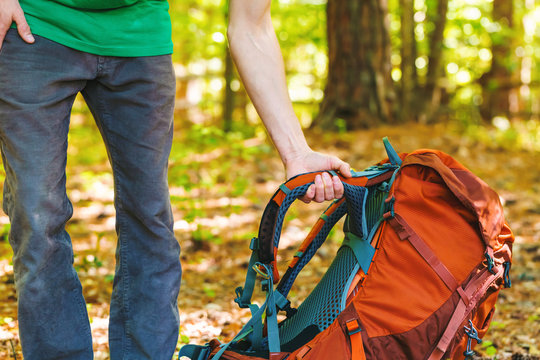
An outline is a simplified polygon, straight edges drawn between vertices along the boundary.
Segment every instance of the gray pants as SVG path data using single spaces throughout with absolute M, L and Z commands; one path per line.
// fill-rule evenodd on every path
M 170 56 L 128 58 L 106 57 L 79 52 L 38 36 L 32 46 L 23 42 L 12 28 L 8 33 L 0 52 L 0 144 L 6 176 L 3 207 L 11 222 L 9 240 L 14 252 L 14 270 L 18 301 L 18 318 L 24 359 L 91 359 L 93 355 L 90 327 L 80 282 L 73 268 L 73 252 L 70 238 L 65 229 L 65 224 L 72 215 L 72 206 L 66 194 L 65 175 L 67 140 L 71 107 L 78 92 L 82 93 L 95 119 L 106 146 L 114 174 L 117 244 L 115 277 L 111 302 L 109 331 L 111 359 L 171 359 L 177 342 L 179 320 L 177 302 L 181 273 L 179 258 L 180 249 L 173 232 L 173 221 L 167 183 L 167 165 L 172 139 L 172 125 L 175 84 Z

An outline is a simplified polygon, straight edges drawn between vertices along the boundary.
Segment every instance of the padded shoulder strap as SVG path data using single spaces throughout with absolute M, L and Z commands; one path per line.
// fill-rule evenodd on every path
M 285 183 L 278 189 L 266 207 L 261 220 L 258 237 L 259 239 L 259 260 L 263 263 L 270 264 L 275 258 L 285 214 L 292 203 L 298 198 L 304 196 L 310 185 L 314 183 L 315 176 L 324 172 L 314 172 L 296 176 Z M 330 173 L 338 175 L 341 181 L 348 184 L 358 186 L 364 186 L 371 180 L 366 176 L 361 176 L 346 178 L 339 174 L 332 172 Z

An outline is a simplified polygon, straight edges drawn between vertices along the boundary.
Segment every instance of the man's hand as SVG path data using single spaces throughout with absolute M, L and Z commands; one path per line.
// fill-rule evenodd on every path
M 32 34 L 29 26 L 25 18 L 24 13 L 22 9 L 19 4 L 18 0 L 0 0 L 0 49 L 1 49 L 5 36 L 13 21 L 16 23 L 18 32 L 22 39 L 28 43 L 33 43 L 35 40 Z
M 327 155 L 312 151 L 309 151 L 286 160 L 286 167 L 287 179 L 302 173 L 308 172 L 330 170 L 339 171 L 341 175 L 348 177 L 352 176 L 349 164 L 341 160 L 336 157 Z M 315 177 L 315 183 L 309 187 L 305 195 L 299 199 L 307 203 L 311 201 L 322 202 L 326 200 L 342 198 L 344 190 L 343 185 L 338 176 L 331 176 L 326 172 Z

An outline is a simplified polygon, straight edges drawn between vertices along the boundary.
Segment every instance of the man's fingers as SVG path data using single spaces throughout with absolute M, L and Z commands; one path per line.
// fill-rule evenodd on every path
M 315 185 L 313 184 L 310 186 L 309 186 L 304 196 L 300 197 L 300 200 L 307 204 L 311 202 L 313 199 L 315 195 Z
M 333 182 L 330 176 L 327 172 L 324 172 L 322 176 L 323 178 L 324 192 L 324 196 L 325 200 L 333 200 L 334 198 L 334 189 Z
M 333 176 L 332 179 L 333 184 L 334 196 L 337 199 L 339 199 L 343 197 L 344 193 L 344 189 L 343 184 L 339 178 L 338 176 Z
M 344 193 L 344 189 L 343 184 L 339 178 L 339 177 L 335 175 L 331 177 L 328 173 L 325 172 L 321 175 L 316 175 L 314 182 L 307 190 L 305 194 L 301 197 L 299 199 L 305 203 L 309 203 L 312 201 L 319 202 L 323 202 L 326 200 L 340 199 Z
M 22 39 L 28 43 L 33 43 L 35 40 L 32 34 L 29 26 L 26 20 L 23 12 L 22 9 L 14 13 L 13 19 L 16 23 L 18 32 Z
M 331 168 L 334 170 L 338 170 L 343 176 L 347 177 L 347 178 L 352 176 L 349 164 L 336 157 L 331 157 Z
M 325 200 L 324 187 L 324 183 L 322 179 L 321 175 L 316 175 L 314 183 L 315 187 L 315 194 L 314 201 L 318 202 L 322 202 Z
M 349 164 L 345 162 L 341 161 L 341 165 L 339 167 L 339 171 L 343 176 L 348 177 L 346 178 L 352 177 L 351 168 Z

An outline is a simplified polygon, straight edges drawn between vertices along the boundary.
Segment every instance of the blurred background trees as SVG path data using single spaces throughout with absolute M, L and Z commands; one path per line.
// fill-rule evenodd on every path
M 521 128 L 537 128 L 540 109 L 539 71 L 537 65 L 540 60 L 540 5 L 533 0 L 365 0 L 273 0 L 272 7 L 274 25 L 284 53 L 291 97 L 304 127 L 344 130 L 372 127 L 377 124 L 450 122 L 467 127 L 488 125 L 505 130 Z M 242 88 L 228 55 L 226 40 L 226 0 L 184 0 L 171 3 L 179 93 L 178 111 L 184 124 L 199 123 L 211 124 L 228 130 L 258 127 L 257 117 Z

